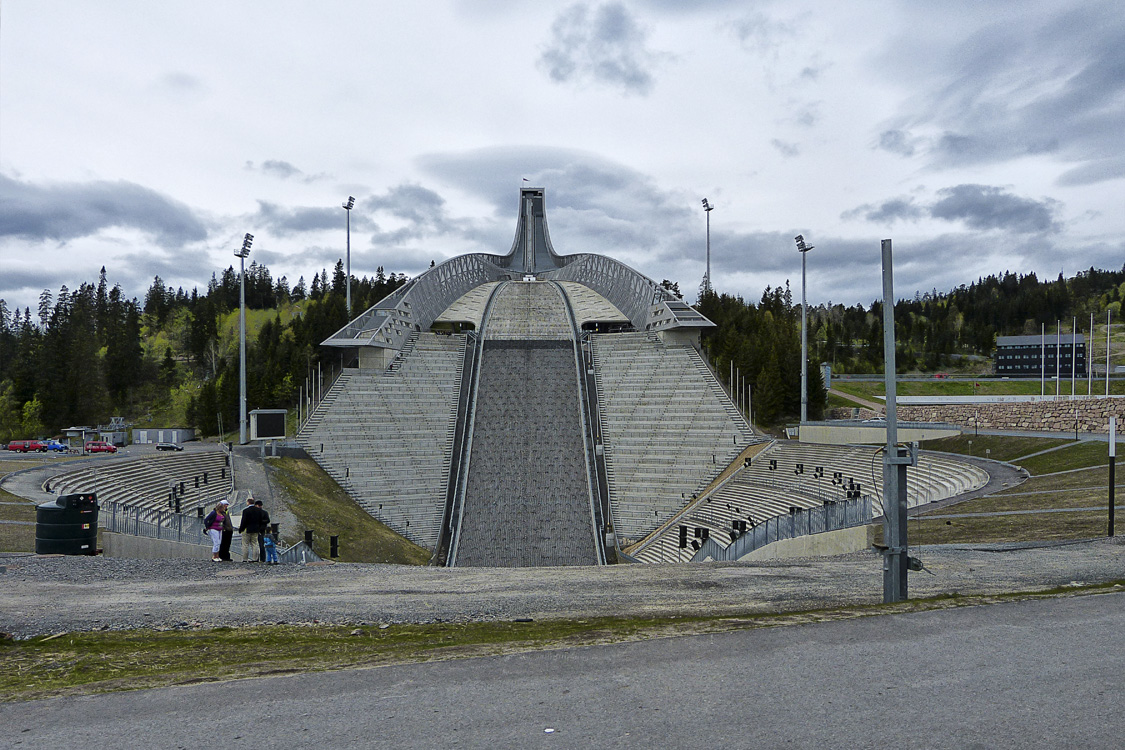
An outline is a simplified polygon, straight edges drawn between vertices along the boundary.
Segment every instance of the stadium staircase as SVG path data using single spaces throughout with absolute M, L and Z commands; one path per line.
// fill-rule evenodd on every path
M 420 545 L 432 549 L 438 541 L 445 502 L 460 383 L 460 371 L 466 343 L 465 335 L 443 335 L 425 332 L 413 335 L 406 348 L 387 371 L 352 370 L 336 382 L 298 435 L 299 443 L 366 511 L 399 534 Z
M 653 332 L 591 335 L 593 358 L 601 416 L 600 428 L 607 467 L 612 521 L 622 546 L 646 536 L 680 511 L 748 446 L 765 440 L 755 434 L 692 346 L 666 346 Z

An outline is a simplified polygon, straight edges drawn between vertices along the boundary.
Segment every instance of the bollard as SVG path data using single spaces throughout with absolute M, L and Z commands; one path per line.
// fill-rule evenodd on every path
M 337 534 L 333 536 L 330 536 L 330 558 L 338 558 L 338 542 L 339 538 Z

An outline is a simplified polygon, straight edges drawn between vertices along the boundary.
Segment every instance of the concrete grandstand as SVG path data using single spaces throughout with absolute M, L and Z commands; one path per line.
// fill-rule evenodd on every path
M 694 525 L 702 504 L 732 502 L 738 513 L 710 514 L 716 532 L 743 516 L 820 504 L 817 494 L 753 481 L 757 467 L 737 472 L 744 457 L 769 445 L 739 412 L 699 352 L 701 332 L 713 324 L 661 285 L 616 260 L 597 254 L 558 255 L 550 242 L 541 187 L 521 190 L 516 237 L 507 255 L 465 254 L 436 265 L 366 311 L 323 342 L 347 365 L 302 425 L 298 438 L 307 451 L 372 515 L 403 536 L 432 550 L 435 564 L 469 566 L 597 565 L 628 558 L 626 548 L 644 562 L 691 559 L 691 549 L 663 550 L 676 523 L 690 515 Z M 811 457 L 822 472 L 860 474 L 870 456 Z M 786 468 L 795 461 L 784 448 L 767 448 Z M 715 495 L 720 478 L 726 495 Z

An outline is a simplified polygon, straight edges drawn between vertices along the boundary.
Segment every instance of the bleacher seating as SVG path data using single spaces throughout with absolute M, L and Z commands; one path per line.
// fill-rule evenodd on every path
M 593 531 L 584 442 L 581 427 L 578 386 L 574 344 L 563 301 L 553 285 L 532 282 L 507 284 L 496 298 L 484 333 L 485 345 L 481 363 L 467 484 L 456 558 L 457 566 L 497 566 L 510 567 L 597 564 L 598 558 Z
M 874 514 L 882 514 L 882 456 L 879 447 L 825 445 L 780 441 L 755 456 L 751 466 L 738 472 L 727 482 L 632 548 L 629 553 L 645 562 L 691 560 L 693 549 L 679 550 L 678 527 L 685 524 L 694 532 L 695 527 L 706 527 L 710 536 L 725 545 L 731 541 L 732 520 L 745 520 L 750 527 L 774 516 L 785 516 L 792 507 L 809 508 L 844 499 L 849 486 L 873 498 Z M 907 470 L 907 506 L 914 507 L 976 489 L 988 482 L 988 473 L 972 464 L 939 454 L 921 453 L 918 466 Z
M 208 508 L 227 496 L 232 488 L 232 473 L 224 450 L 217 445 L 211 450 L 193 450 L 172 454 L 147 455 L 123 460 L 99 461 L 49 479 L 50 490 L 59 495 L 94 491 L 101 502 L 116 502 L 135 507 L 164 510 L 174 509 L 178 498 L 181 513 L 192 514 L 199 508 Z
M 423 547 L 435 547 L 446 497 L 447 479 L 466 336 L 420 333 L 387 372 L 353 371 L 334 387 L 297 437 L 302 446 L 362 507 L 393 530 Z
M 601 432 L 606 459 L 613 521 L 619 540 L 637 540 L 661 525 L 682 508 L 748 445 L 761 440 L 728 398 L 695 349 L 689 346 L 666 346 L 652 333 L 597 334 L 591 337 L 601 416 Z

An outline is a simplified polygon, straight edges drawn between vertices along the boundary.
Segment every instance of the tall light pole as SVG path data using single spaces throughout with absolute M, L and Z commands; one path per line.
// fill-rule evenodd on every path
M 239 389 L 239 441 L 240 445 L 248 443 L 247 431 L 246 384 L 246 321 L 245 284 L 244 280 L 245 272 L 245 258 L 249 255 L 253 239 L 253 235 L 246 233 L 241 249 L 235 251 L 235 255 L 240 258 L 240 366 Z
M 711 258 L 710 247 L 709 214 L 714 208 L 706 198 L 702 200 L 702 205 L 705 212 L 706 220 L 706 267 L 704 279 L 704 291 L 708 293 L 712 291 L 711 282 Z
M 800 423 L 804 425 L 807 421 L 808 391 L 807 374 L 807 313 L 806 290 L 806 253 L 815 246 L 806 245 L 803 235 L 796 235 L 795 241 L 802 260 L 802 290 L 801 359 L 801 400 Z
M 348 318 L 351 319 L 352 311 L 350 284 L 351 280 L 350 267 L 350 212 L 354 206 L 355 198 L 349 195 L 347 201 L 341 205 L 346 210 L 347 222 L 346 275 L 346 303 Z

